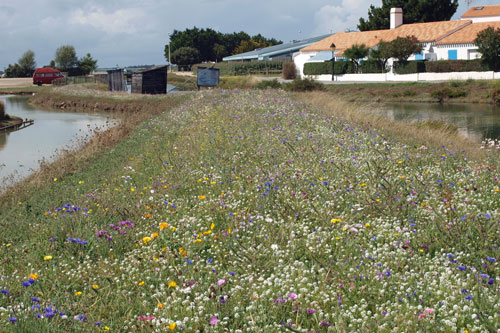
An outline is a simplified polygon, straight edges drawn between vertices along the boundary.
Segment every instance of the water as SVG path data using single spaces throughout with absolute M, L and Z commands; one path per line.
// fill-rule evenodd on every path
M 10 184 L 27 176 L 39 168 L 39 161 L 45 160 L 49 162 L 58 150 L 70 148 L 80 139 L 91 133 L 91 129 L 98 127 L 102 128 L 111 124 L 109 115 L 41 110 L 26 104 L 27 97 L 19 96 L 0 96 L 5 103 L 6 113 L 10 115 L 35 120 L 34 125 L 14 132 L 0 132 L 0 193 L 3 186 Z
M 167 93 L 177 93 L 178 91 L 176 90 L 177 86 L 167 83 Z M 128 84 L 127 82 L 127 92 L 131 93 L 131 84 Z
M 384 115 L 391 120 L 411 123 L 415 122 L 438 121 L 456 126 L 459 133 L 475 141 L 479 142 L 486 138 L 500 139 L 500 107 L 491 105 L 477 104 L 455 104 L 421 103 L 400 103 L 398 104 L 387 104 L 374 112 Z

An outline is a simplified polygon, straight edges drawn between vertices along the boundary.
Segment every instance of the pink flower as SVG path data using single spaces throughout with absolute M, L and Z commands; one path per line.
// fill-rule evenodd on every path
M 297 299 L 298 296 L 294 293 L 292 292 L 288 294 L 288 297 L 293 300 Z
M 210 320 L 210 325 L 216 325 L 219 321 L 220 320 L 216 317 L 212 317 Z
M 425 311 L 427 314 L 431 314 L 435 312 L 435 310 L 431 308 L 426 308 Z
M 226 282 L 226 280 L 225 279 L 221 279 L 217 281 L 217 284 L 220 286 Z
M 421 313 L 418 317 L 418 319 L 422 319 L 426 317 L 426 314 L 425 313 Z

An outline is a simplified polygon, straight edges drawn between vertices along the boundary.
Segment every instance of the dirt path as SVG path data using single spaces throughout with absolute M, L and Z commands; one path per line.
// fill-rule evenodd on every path
M 1 78 L 0 81 L 0 88 L 10 88 L 25 87 L 32 86 L 33 84 L 33 80 L 30 76 L 30 78 Z

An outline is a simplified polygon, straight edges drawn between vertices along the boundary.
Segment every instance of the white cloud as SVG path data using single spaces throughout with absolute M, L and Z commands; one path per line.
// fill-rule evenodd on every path
M 332 33 L 343 31 L 346 29 L 357 29 L 360 17 L 367 16 L 368 9 L 372 1 L 373 0 L 344 0 L 338 5 L 326 5 L 320 8 L 314 15 L 315 26 L 315 31 L 317 34 Z
M 83 9 L 77 9 L 72 12 L 69 17 L 68 22 L 73 25 L 86 25 L 112 34 L 119 33 L 133 34 L 138 32 L 138 28 L 143 24 L 145 16 L 146 16 L 143 10 L 137 8 L 119 9 L 113 12 L 106 13 L 100 8 L 94 8 L 88 11 L 84 11 Z

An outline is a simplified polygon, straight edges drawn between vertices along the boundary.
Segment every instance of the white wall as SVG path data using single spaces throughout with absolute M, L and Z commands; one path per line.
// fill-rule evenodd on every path
M 295 64 L 297 71 L 297 76 L 302 78 L 304 74 L 303 73 L 304 64 L 311 58 L 315 56 L 319 52 L 298 52 L 293 54 L 293 61 Z
M 481 55 L 477 50 L 477 46 L 470 44 L 465 45 L 439 45 L 434 47 L 434 50 L 437 56 L 437 60 L 448 60 L 448 50 L 457 50 L 457 60 L 471 60 L 482 57 Z
M 335 75 L 335 82 L 401 82 L 432 81 L 463 80 L 473 79 L 474 80 L 483 80 L 500 79 L 500 72 L 495 73 L 495 72 L 490 71 L 488 72 L 461 72 L 439 73 L 420 73 L 399 75 L 391 73 L 369 74 L 351 74 Z M 332 77 L 329 73 L 324 75 L 307 75 L 306 78 L 308 78 L 320 81 L 331 82 Z
M 489 17 L 481 17 L 463 18 L 466 20 L 472 20 L 473 23 L 484 22 L 500 21 L 500 16 L 491 16 Z

